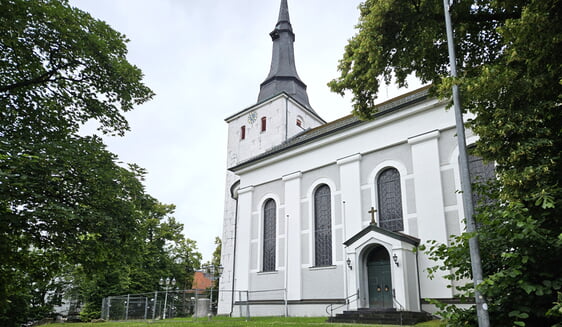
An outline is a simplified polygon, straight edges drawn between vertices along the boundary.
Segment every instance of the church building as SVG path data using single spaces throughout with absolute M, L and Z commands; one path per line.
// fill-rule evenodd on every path
M 443 278 L 445 271 L 438 271 L 433 279 L 428 278 L 427 268 L 436 265 L 425 253 L 415 251 L 417 246 L 431 240 L 447 244 L 451 236 L 464 230 L 463 219 L 454 113 L 445 109 L 447 104 L 429 96 L 427 86 L 380 104 L 374 121 L 362 121 L 351 115 L 328 123 L 310 106 L 305 83 L 297 75 L 293 47 L 295 36 L 290 21 L 287 0 L 282 0 L 277 24 L 270 34 L 273 42 L 272 60 L 269 74 L 260 86 L 257 103 L 226 118 L 228 126 L 227 165 L 222 254 L 222 272 L 217 313 L 236 316 L 249 309 L 252 315 L 326 316 L 330 309 L 353 310 L 362 308 L 391 309 L 419 312 L 432 310 L 426 299 L 455 300 L 454 282 Z M 467 144 L 474 142 L 475 136 L 467 130 Z M 482 161 L 474 160 L 472 166 L 482 170 Z

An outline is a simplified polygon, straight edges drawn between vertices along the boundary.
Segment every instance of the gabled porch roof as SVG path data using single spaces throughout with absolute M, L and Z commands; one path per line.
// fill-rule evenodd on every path
M 420 239 L 400 232 L 395 232 L 383 229 L 374 224 L 371 224 L 359 232 L 343 243 L 344 245 L 348 247 L 360 239 L 367 234 L 371 232 L 378 233 L 390 237 L 399 241 L 405 242 L 417 247 L 420 243 Z

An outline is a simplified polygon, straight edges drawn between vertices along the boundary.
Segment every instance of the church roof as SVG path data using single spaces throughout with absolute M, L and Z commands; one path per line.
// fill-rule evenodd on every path
M 312 111 L 306 90 L 307 86 L 301 80 L 296 70 L 294 51 L 293 45 L 295 38 L 290 20 L 288 8 L 287 0 L 282 0 L 277 24 L 274 29 L 270 34 L 273 42 L 273 47 L 271 64 L 269 74 L 260 86 L 260 90 L 258 98 L 258 103 L 284 92 Z
M 255 163 L 284 152 L 299 146 L 307 144 L 319 139 L 350 129 L 368 122 L 369 121 L 363 121 L 353 115 L 349 115 L 339 119 L 312 129 L 307 130 L 290 138 L 286 141 L 274 147 L 263 153 L 244 161 L 233 167 L 230 167 L 229 170 L 234 171 L 251 165 Z M 386 115 L 411 105 L 425 100 L 428 96 L 430 86 L 428 85 L 390 100 L 377 105 L 378 112 L 375 115 L 375 119 L 381 116 Z

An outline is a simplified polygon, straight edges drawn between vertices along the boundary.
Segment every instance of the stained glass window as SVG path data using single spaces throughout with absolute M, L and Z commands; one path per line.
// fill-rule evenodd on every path
M 381 172 L 377 181 L 377 186 L 379 206 L 378 210 L 379 218 L 379 227 L 392 231 L 403 231 L 402 194 L 401 196 L 400 175 L 397 169 L 393 168 L 388 168 Z
M 264 210 L 263 249 L 263 271 L 275 271 L 275 263 L 276 255 L 275 257 L 276 245 L 276 204 L 274 200 L 270 199 L 265 202 L 264 206 Z
M 480 204 L 480 205 L 489 203 L 491 200 L 487 197 L 479 192 L 477 184 L 484 184 L 489 181 L 495 178 L 495 167 L 494 163 L 485 163 L 481 157 L 474 155 L 469 154 L 468 158 L 469 172 L 471 184 L 473 185 L 472 194 L 473 205 L 476 207 Z
M 332 247 L 331 214 L 331 192 L 329 187 L 324 184 L 317 188 L 314 194 L 314 212 L 315 234 L 315 266 L 327 266 L 332 265 Z

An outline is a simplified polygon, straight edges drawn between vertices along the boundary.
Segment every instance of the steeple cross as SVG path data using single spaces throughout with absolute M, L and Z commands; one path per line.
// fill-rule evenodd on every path
M 378 211 L 373 207 L 371 207 L 371 208 L 368 212 L 370 215 L 371 213 L 371 223 L 372 225 L 376 225 L 375 213 Z

